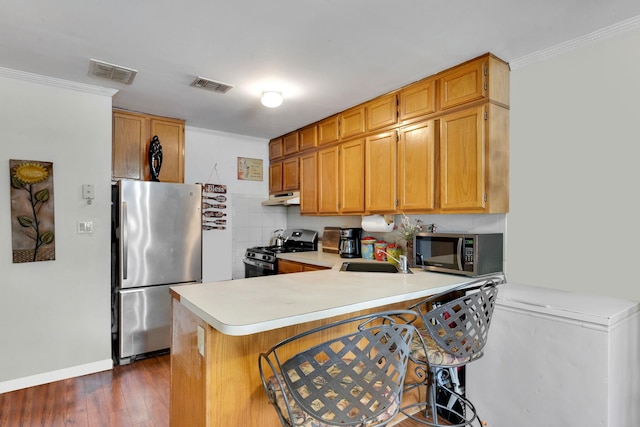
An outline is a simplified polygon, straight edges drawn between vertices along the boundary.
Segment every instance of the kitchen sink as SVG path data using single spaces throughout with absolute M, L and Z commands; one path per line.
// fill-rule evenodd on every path
M 396 266 L 390 263 L 382 262 L 377 263 L 375 262 L 343 262 L 342 266 L 340 271 L 361 272 L 368 272 L 391 273 L 398 273 Z

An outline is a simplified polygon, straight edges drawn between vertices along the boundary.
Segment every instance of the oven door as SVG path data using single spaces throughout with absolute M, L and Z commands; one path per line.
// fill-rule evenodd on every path
M 275 263 L 266 262 L 245 257 L 243 261 L 245 265 L 245 278 L 259 277 L 264 276 L 277 274 L 277 264 Z

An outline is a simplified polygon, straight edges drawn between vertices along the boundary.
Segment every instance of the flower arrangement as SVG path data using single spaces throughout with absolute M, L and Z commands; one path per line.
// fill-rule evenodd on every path
M 400 236 L 400 238 L 408 242 L 412 242 L 414 235 L 425 230 L 426 228 L 425 224 L 419 219 L 412 221 L 409 218 L 406 214 L 403 214 L 402 220 L 400 226 L 394 226 L 394 228 Z

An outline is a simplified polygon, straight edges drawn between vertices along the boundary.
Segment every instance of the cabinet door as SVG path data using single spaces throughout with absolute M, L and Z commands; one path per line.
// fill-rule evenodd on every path
M 362 106 L 344 112 L 340 114 L 340 138 L 344 139 L 364 133 L 365 129 L 365 108 Z
M 367 121 L 366 125 L 368 131 L 376 130 L 396 124 L 398 119 L 397 106 L 397 98 L 395 94 L 391 95 L 383 96 L 366 104 Z
M 285 274 L 301 272 L 303 271 L 303 264 L 297 262 L 286 260 L 278 259 L 278 274 Z
M 339 167 L 339 146 L 334 146 L 318 152 L 318 179 L 317 181 L 318 185 L 317 189 L 318 193 L 318 213 L 325 214 L 334 214 L 338 213 L 339 193 L 339 183 L 338 179 Z
M 112 157 L 112 179 L 116 180 L 121 179 L 125 179 L 144 180 L 144 175 L 145 154 L 144 152 L 148 131 L 146 118 L 143 116 L 125 113 L 113 112 L 113 134 Z
M 282 185 L 283 181 L 283 162 L 271 162 L 269 170 L 269 193 L 271 194 L 283 191 Z
M 150 137 L 146 144 L 145 153 L 148 151 L 150 141 L 153 136 L 158 136 L 162 148 L 163 158 L 159 176 L 161 182 L 184 183 L 184 122 L 158 119 L 154 118 L 150 120 Z M 148 159 L 145 154 L 145 180 L 151 180 L 151 175 Z
M 317 146 L 318 142 L 318 137 L 317 126 L 313 125 L 305 128 L 299 131 L 299 146 L 300 152 Z
M 300 213 L 305 214 L 315 214 L 318 210 L 317 185 L 317 153 L 314 152 L 300 157 L 300 190 L 301 196 Z
M 333 116 L 324 120 L 318 124 L 318 144 L 320 145 L 327 144 L 338 141 L 339 135 L 338 116 Z
M 442 74 L 439 79 L 440 93 L 440 106 L 443 110 L 483 98 L 485 96 L 486 86 L 485 76 L 487 71 L 485 58 L 464 64 Z
M 423 81 L 418 82 L 402 90 L 399 97 L 399 110 L 400 120 L 403 121 L 417 117 L 431 114 L 436 112 L 436 92 L 435 79 L 431 78 Z
M 397 139 L 397 133 L 394 131 L 386 132 L 366 138 L 366 155 L 365 172 L 366 180 L 365 184 L 366 194 L 366 211 L 374 213 L 390 213 L 396 211 L 396 201 L 397 151 L 396 147 Z
M 401 129 L 398 147 L 398 173 L 399 211 L 404 212 L 433 210 L 435 206 L 436 150 L 436 139 L 435 124 L 434 120 L 429 121 Z
M 365 192 L 364 181 L 364 167 L 365 159 L 364 138 L 340 144 L 339 169 L 340 203 L 340 213 L 363 213 L 365 208 L 364 197 Z
M 275 139 L 270 141 L 269 144 L 269 154 L 270 160 L 277 159 L 281 158 L 283 155 L 283 143 L 282 138 L 277 138 Z
M 485 170 L 485 124 L 484 113 L 485 107 L 478 107 L 457 112 L 442 117 L 440 124 L 440 208 L 445 211 L 473 209 L 485 209 L 485 186 L 484 182 Z
M 298 156 L 293 158 L 287 159 L 282 162 L 282 175 L 283 173 L 282 181 L 283 179 L 282 188 L 284 191 L 295 190 L 299 190 L 299 175 Z
M 283 151 L 285 156 L 297 153 L 299 149 L 298 144 L 298 132 L 293 132 L 284 136 L 282 140 L 283 142 Z

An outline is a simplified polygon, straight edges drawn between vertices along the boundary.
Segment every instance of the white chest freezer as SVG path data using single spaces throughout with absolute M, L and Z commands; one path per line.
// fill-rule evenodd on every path
M 575 293 L 531 286 L 509 284 L 501 286 L 483 358 L 467 366 L 466 394 L 475 405 L 481 418 L 493 427 L 561 426 L 566 427 L 640 427 L 640 304 L 634 301 Z

